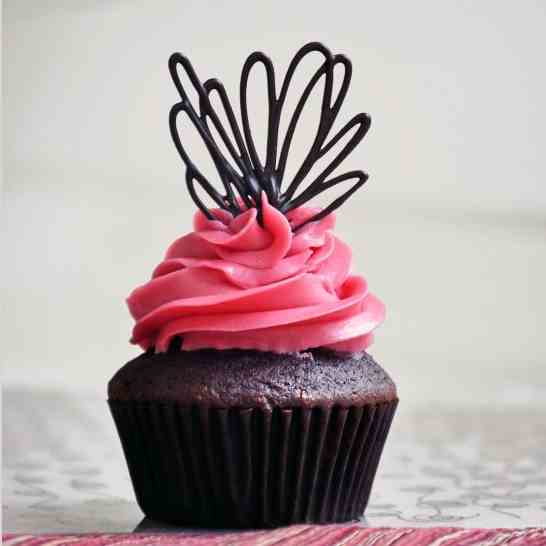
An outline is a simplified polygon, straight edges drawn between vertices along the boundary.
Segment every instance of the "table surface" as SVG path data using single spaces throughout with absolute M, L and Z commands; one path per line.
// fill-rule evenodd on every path
M 546 420 L 543 413 L 513 410 L 509 413 L 483 411 L 405 410 L 402 402 L 389 436 L 363 524 L 373 526 L 399 526 L 524 527 L 546 525 Z M 145 521 L 135 502 L 123 455 L 105 401 L 98 398 L 71 395 L 67 393 L 19 388 L 5 388 L 3 394 L 3 527 L 5 532 L 120 532 L 158 528 L 153 522 Z

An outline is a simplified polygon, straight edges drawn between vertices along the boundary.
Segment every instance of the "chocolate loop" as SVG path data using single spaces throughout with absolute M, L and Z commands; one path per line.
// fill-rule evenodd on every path
M 334 135 L 328 138 L 347 94 L 352 74 L 352 63 L 343 55 L 333 55 L 322 43 L 312 42 L 301 48 L 291 61 L 277 97 L 275 72 L 272 61 L 263 52 L 253 52 L 243 65 L 240 83 L 241 130 L 223 84 L 215 79 L 209 79 L 202 85 L 188 58 L 176 52 L 169 59 L 169 71 L 182 100 L 171 108 L 169 119 L 170 130 L 175 145 L 186 167 L 186 177 L 189 193 L 200 210 L 210 219 L 214 218 L 212 211 L 203 203 L 196 190 L 196 183 L 211 198 L 218 207 L 236 215 L 247 208 L 256 207 L 261 222 L 261 192 L 265 192 L 271 204 L 285 213 L 303 205 L 321 193 L 341 183 L 355 181 L 346 191 L 305 223 L 318 220 L 337 209 L 358 189 L 366 182 L 368 175 L 361 171 L 352 171 L 329 178 L 366 135 L 372 121 L 366 113 L 357 114 Z M 318 128 L 308 152 L 293 178 L 288 182 L 286 190 L 282 191 L 287 161 L 295 131 L 309 97 L 324 78 Z M 267 122 L 267 143 L 265 157 L 260 160 L 251 130 L 248 111 L 247 92 L 250 73 L 256 64 L 262 64 L 266 74 L 268 103 Z M 199 134 L 212 158 L 224 191 L 220 192 L 203 175 L 192 161 L 182 143 L 176 124 L 177 115 L 182 111 L 186 114 Z M 319 53 L 324 59 L 305 87 L 289 120 L 283 140 L 279 144 L 279 125 L 286 98 L 295 73 L 304 58 L 313 53 Z M 316 164 L 344 137 L 354 129 L 354 133 L 323 170 L 297 194 Z M 178 66 L 184 70 L 199 98 L 198 112 L 191 102 L 178 74 Z M 217 93 L 228 122 L 230 135 L 222 123 L 210 100 L 212 92 Z M 334 70 L 340 64 L 344 71 L 340 87 L 334 96 Z M 223 153 L 211 131 L 211 125 L 216 130 L 229 157 Z

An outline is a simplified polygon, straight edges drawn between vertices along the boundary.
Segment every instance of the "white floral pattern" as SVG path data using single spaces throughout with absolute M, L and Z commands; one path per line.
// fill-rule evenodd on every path
M 402 401 L 389 436 L 363 524 L 373 526 L 396 526 L 526 527 L 546 525 L 546 424 L 542 415 L 526 413 L 461 412 L 405 413 Z M 80 398 L 67 394 L 5 389 L 3 396 L 4 421 L 3 442 L 3 522 L 5 532 L 121 532 L 134 530 L 143 516 L 135 503 L 123 456 L 105 400 L 97 398 Z

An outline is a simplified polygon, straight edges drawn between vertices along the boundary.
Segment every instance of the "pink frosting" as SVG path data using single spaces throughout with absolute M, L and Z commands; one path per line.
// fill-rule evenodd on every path
M 318 347 L 327 347 L 341 351 L 357 352 L 366 349 L 372 342 L 372 331 L 384 320 L 385 310 L 383 303 L 369 292 L 365 278 L 350 274 L 351 252 L 349 247 L 332 234 L 335 218 L 333 213 L 319 221 L 309 223 L 294 233 L 292 229 L 317 212 L 315 208 L 299 208 L 285 215 L 269 204 L 263 195 L 263 227 L 257 222 L 257 210 L 252 208 L 235 217 L 223 210 L 213 210 L 216 220 L 209 220 L 199 211 L 194 218 L 194 232 L 179 238 L 168 249 L 164 260 L 157 266 L 150 281 L 134 290 L 127 300 L 130 311 L 136 322 L 131 341 L 146 350 L 153 345 L 158 352 L 165 351 L 173 337 L 182 336 L 184 350 L 207 348 L 223 349 L 234 348 L 281 352 L 292 352 Z

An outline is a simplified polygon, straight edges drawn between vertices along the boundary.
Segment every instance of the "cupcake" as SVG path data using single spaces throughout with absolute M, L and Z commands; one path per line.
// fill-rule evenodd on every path
M 131 340 L 145 351 L 120 369 L 108 383 L 108 400 L 123 448 L 139 506 L 149 518 L 186 525 L 213 527 L 267 527 L 302 522 L 343 522 L 363 515 L 398 398 L 394 382 L 366 351 L 373 340 L 373 330 L 384 320 L 385 305 L 369 291 L 365 278 L 351 273 L 351 249 L 334 234 L 335 212 L 368 178 L 362 171 L 336 172 L 341 163 L 365 136 L 371 121 L 366 114 L 357 114 L 337 132 L 331 131 L 349 87 L 352 69 L 347 57 L 332 54 L 320 43 L 310 43 L 296 53 L 277 92 L 272 62 L 263 53 L 253 53 L 243 65 L 240 90 L 241 128 L 222 83 L 213 78 L 202 83 L 186 56 L 172 54 L 168 66 L 181 99 L 170 112 L 170 129 L 176 147 L 186 167 L 186 186 L 197 207 L 192 232 L 174 240 L 148 282 L 132 291 L 127 301 L 135 323 Z M 247 82 L 256 64 L 262 64 L 267 75 L 268 131 L 266 157 L 260 158 L 251 134 L 247 103 Z M 288 154 L 296 127 L 310 96 L 319 95 L 321 104 L 319 119 L 307 153 L 292 179 L 284 180 Z M 209 151 L 217 170 L 217 180 L 207 180 L 188 154 L 176 120 L 186 115 Z M 291 82 L 307 55 L 319 53 L 321 60 L 290 117 L 282 138 L 279 126 Z M 308 202 L 337 185 L 343 191 L 323 209 Z M 178 74 L 183 70 L 199 100 L 193 103 Z M 334 70 L 341 64 L 343 76 L 340 86 L 334 85 Z M 309 173 L 331 155 L 318 174 Z

